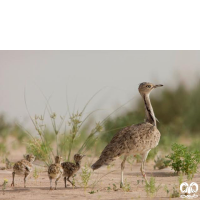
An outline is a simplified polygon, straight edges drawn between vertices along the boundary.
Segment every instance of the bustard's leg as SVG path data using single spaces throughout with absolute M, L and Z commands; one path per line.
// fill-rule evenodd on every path
M 14 188 L 14 184 L 15 172 L 12 172 L 12 176 L 13 180 L 12 179 L 11 188 L 13 186 Z
M 70 181 L 68 176 L 67 181 L 71 183 L 72 186 L 76 187 L 75 184 L 72 184 L 74 183 Z
M 64 177 L 65 188 L 67 188 L 66 179 L 66 177 Z
M 147 157 L 150 150 L 146 152 L 142 155 L 142 161 L 140 170 L 141 170 L 142 175 L 144 178 L 147 184 L 149 184 L 147 179 L 146 176 L 144 168 L 144 165 Z
M 52 187 L 52 179 L 53 178 L 49 177 L 50 181 L 50 190 L 54 189 Z
M 25 173 L 24 182 L 24 188 L 26 188 L 26 179 L 29 174 L 27 173 Z
M 56 179 L 55 184 L 55 191 L 57 188 L 57 183 L 61 176 L 61 175 Z
M 125 163 L 127 156 L 124 156 L 124 158 L 121 164 L 121 177 L 120 188 L 122 188 L 124 183 L 123 178 L 123 172 L 125 167 Z

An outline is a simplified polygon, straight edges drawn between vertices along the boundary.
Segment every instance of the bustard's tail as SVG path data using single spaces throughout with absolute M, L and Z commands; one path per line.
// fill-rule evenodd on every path
M 100 158 L 98 159 L 100 160 L 98 160 L 90 167 L 94 170 L 98 169 L 104 165 L 108 165 L 109 163 L 106 162 Z
M 100 161 L 98 160 L 90 167 L 94 170 L 98 169 L 102 166 Z
M 101 167 L 103 164 L 101 160 L 101 159 L 97 160 L 91 167 L 94 171 L 95 170 Z
M 104 155 L 100 155 L 102 156 L 90 167 L 94 170 L 95 170 L 105 165 L 109 165 L 110 163 L 111 162 L 115 160 L 115 158 L 111 156 L 109 157 L 105 156 L 104 158 Z
M 118 157 L 119 157 L 124 154 L 127 150 L 127 145 L 125 145 L 127 141 L 127 137 L 123 136 L 130 132 L 130 127 L 127 127 L 123 129 L 114 136 L 110 142 L 104 149 L 101 154 L 100 158 L 90 167 L 94 170 L 95 170 L 99 168 L 104 165 L 108 165 Z

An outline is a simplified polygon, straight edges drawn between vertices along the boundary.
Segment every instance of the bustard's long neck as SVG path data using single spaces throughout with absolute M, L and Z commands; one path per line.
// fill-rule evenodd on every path
M 144 94 L 143 97 L 145 106 L 146 122 L 148 122 L 156 126 L 156 120 L 152 105 L 151 104 L 149 94 Z

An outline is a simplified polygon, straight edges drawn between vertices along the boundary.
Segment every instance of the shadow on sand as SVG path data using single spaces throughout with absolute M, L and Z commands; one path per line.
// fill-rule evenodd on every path
M 26 192 L 37 189 L 40 190 L 53 191 L 66 190 L 70 190 L 83 189 L 83 187 L 73 187 L 75 188 L 71 187 L 66 187 L 68 188 L 61 187 L 57 187 L 57 188 L 56 190 L 52 189 L 54 190 L 50 190 L 50 187 L 40 187 L 36 186 L 38 187 L 29 187 L 25 188 L 17 187 L 12 187 L 11 189 L 11 187 L 4 191 L 6 192 L 6 191 L 10 193 L 11 191 L 11 193 L 14 192 Z
M 170 177 L 177 176 L 177 174 L 173 172 L 159 172 L 155 171 L 157 172 L 146 172 L 147 178 L 148 176 L 157 177 Z M 132 172 L 134 173 L 125 173 L 128 175 L 138 176 L 142 176 L 141 173 L 137 172 Z

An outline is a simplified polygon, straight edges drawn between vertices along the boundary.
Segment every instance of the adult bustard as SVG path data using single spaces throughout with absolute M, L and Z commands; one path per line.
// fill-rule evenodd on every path
M 121 164 L 121 180 L 120 187 L 124 186 L 123 185 L 123 171 L 125 166 L 125 162 L 128 155 L 133 155 L 140 154 L 142 157 L 141 172 L 146 182 L 148 183 L 145 173 L 144 168 L 144 164 L 146 160 L 148 154 L 150 150 L 158 145 L 160 138 L 160 133 L 156 125 L 156 120 L 152 106 L 150 100 L 149 95 L 152 90 L 163 85 L 156 85 L 146 82 L 140 84 L 138 89 L 144 101 L 146 118 L 144 122 L 136 125 L 132 125 L 128 127 L 124 128 L 115 135 L 110 142 L 104 149 L 101 154 L 100 158 L 90 167 L 94 170 L 99 168 L 104 165 L 107 165 L 118 157 L 124 154 L 124 158 Z

